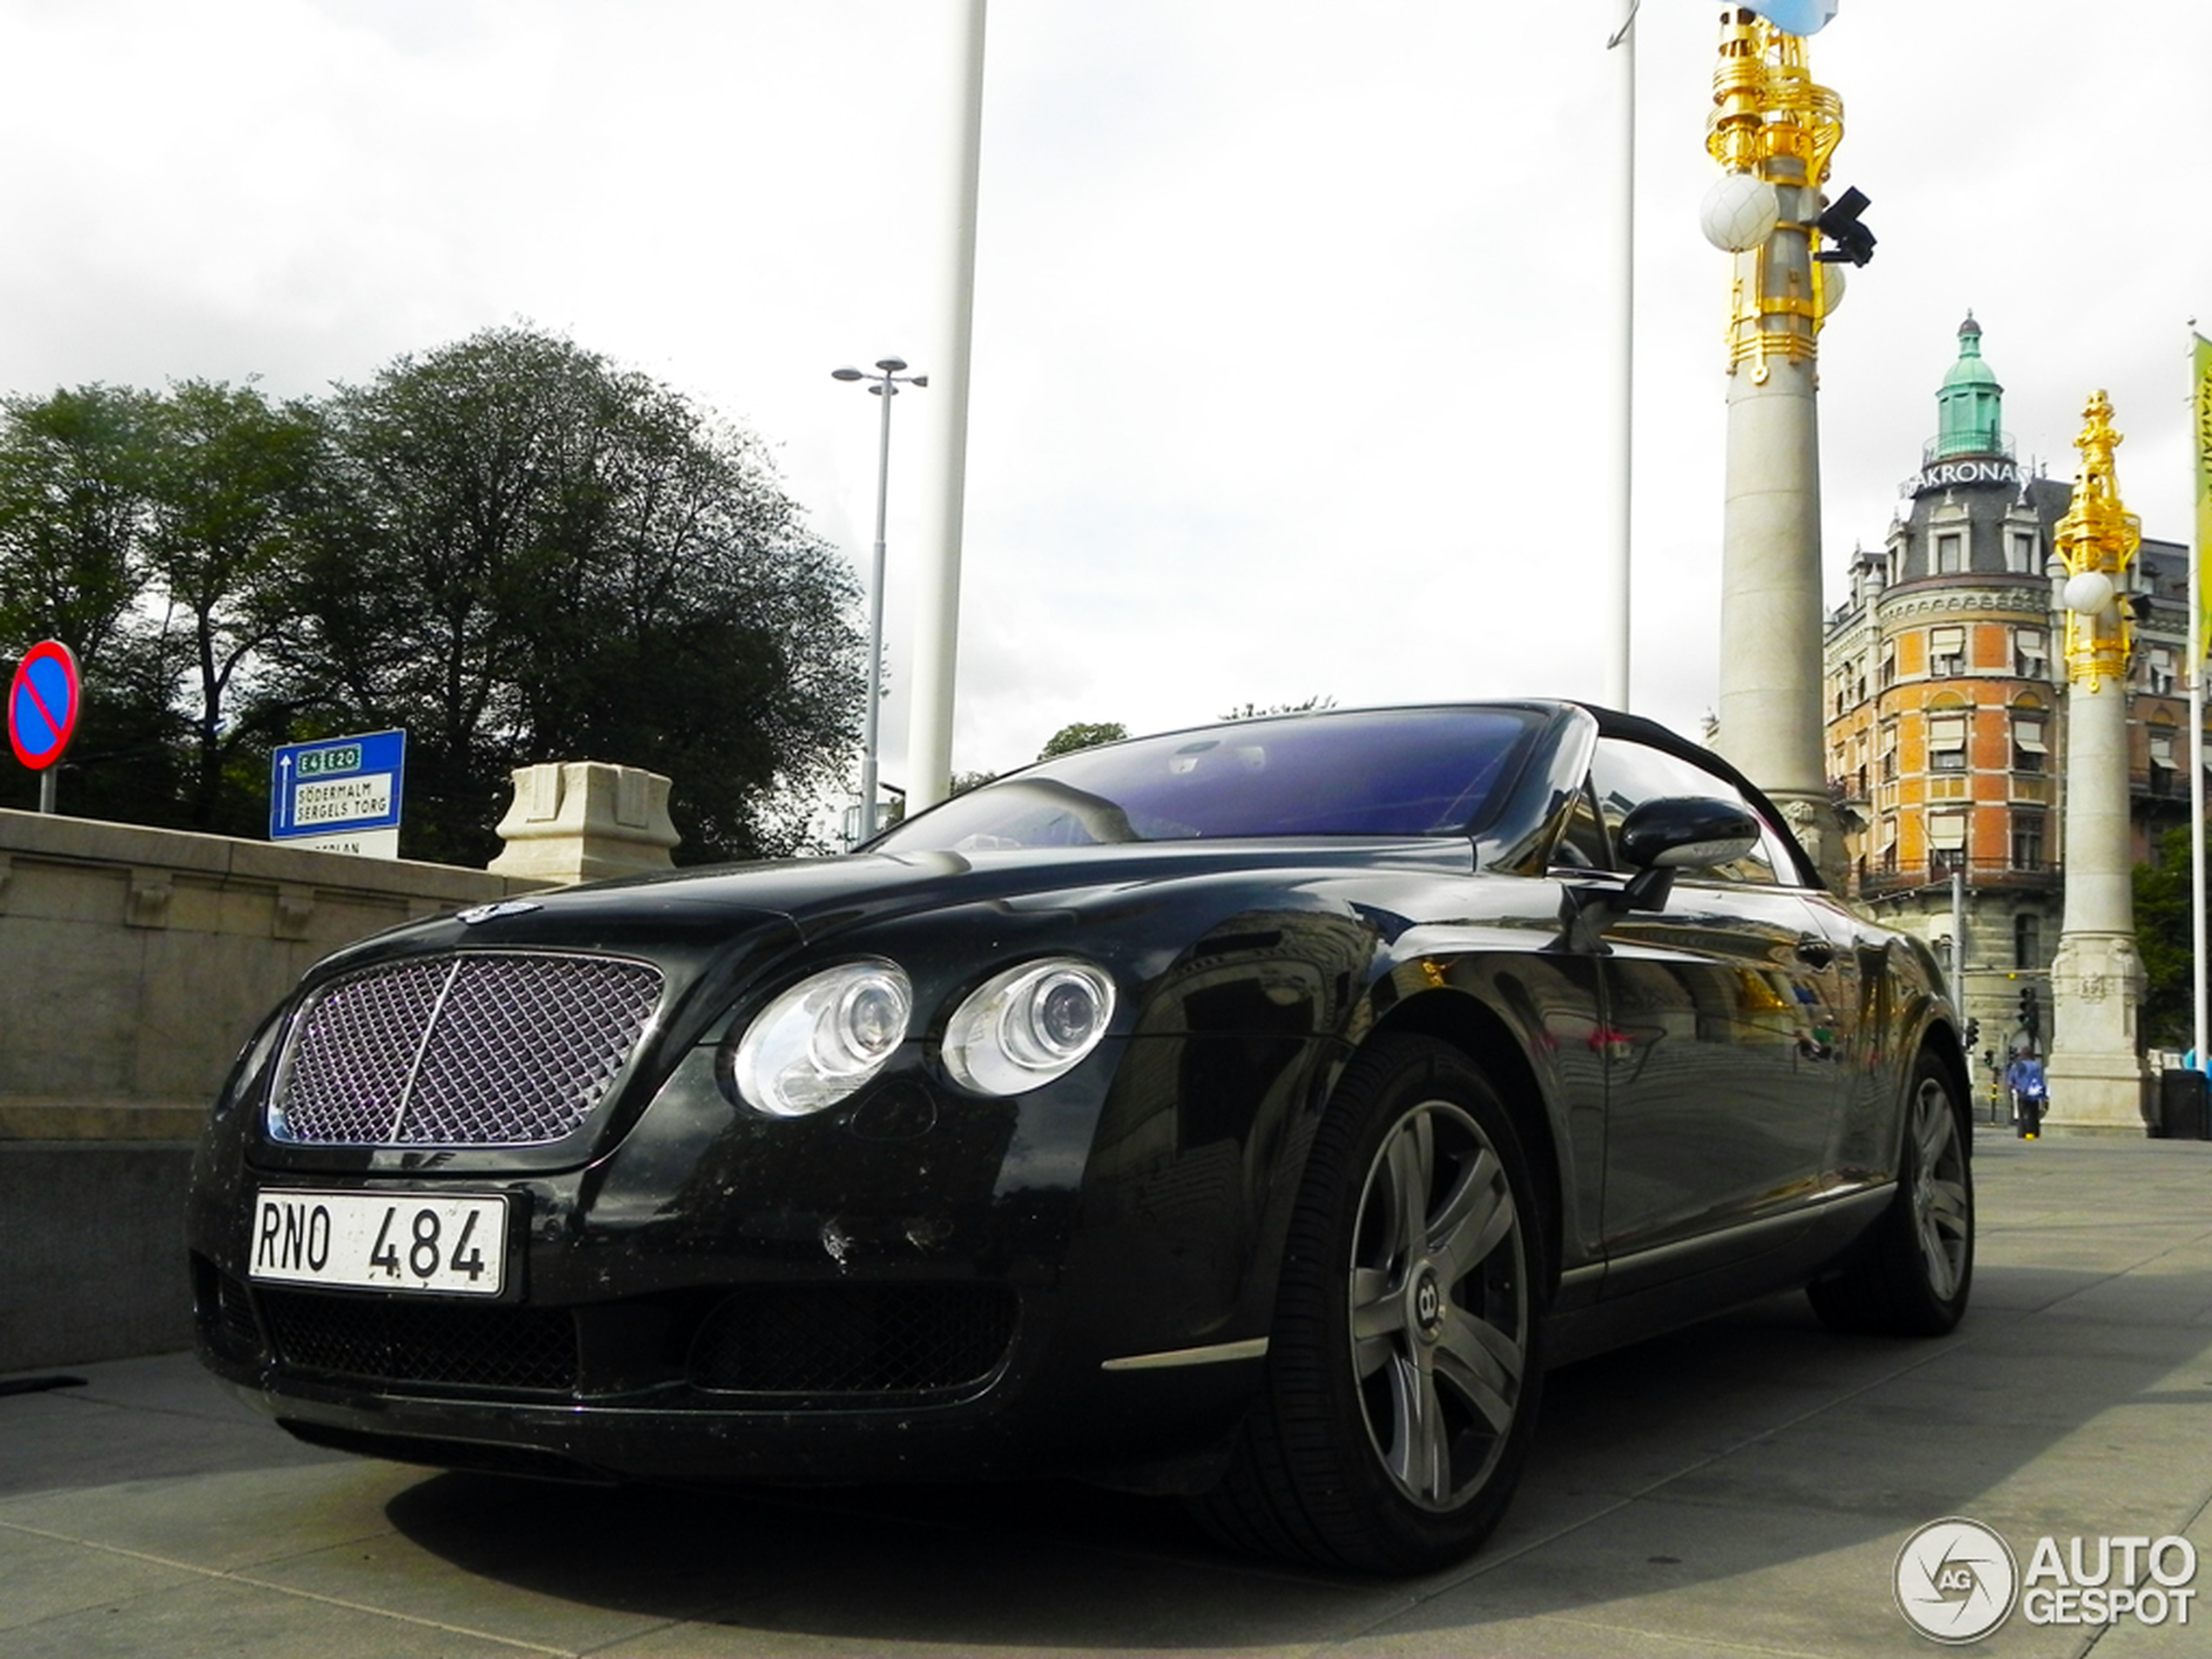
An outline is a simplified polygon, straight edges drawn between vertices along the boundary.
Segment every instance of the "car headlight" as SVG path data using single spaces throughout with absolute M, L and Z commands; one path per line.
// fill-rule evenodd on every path
M 907 974 L 895 964 L 880 959 L 849 962 L 813 975 L 779 995 L 747 1026 L 731 1064 L 731 1078 L 743 1100 L 763 1113 L 790 1118 L 820 1111 L 855 1092 L 880 1069 L 905 1039 L 912 1010 L 912 988 Z
M 962 1087 L 981 1094 L 1008 1096 L 1034 1089 L 1068 1072 L 1093 1050 L 1103 1036 L 1116 1004 L 1113 981 L 1101 969 L 1079 961 L 1060 958 L 1029 963 L 995 976 L 967 998 L 954 1013 L 943 1040 L 943 1057 L 948 1072 Z

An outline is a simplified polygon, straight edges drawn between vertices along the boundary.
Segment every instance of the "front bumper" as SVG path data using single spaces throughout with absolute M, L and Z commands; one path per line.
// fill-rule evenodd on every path
M 296 1153 L 259 1157 L 255 1112 L 219 1111 L 196 1165 L 187 1227 L 199 1351 L 208 1368 L 302 1439 L 404 1460 L 578 1479 L 816 1483 L 1112 1471 L 1200 1455 L 1232 1430 L 1259 1377 L 1256 1357 L 1159 1369 L 1107 1370 L 1106 1359 L 1251 1339 L 1249 1237 L 1178 1235 L 1177 1279 L 1156 1271 L 1160 1217 L 1119 1190 L 1085 1190 L 1085 1161 L 1120 1059 L 1114 1044 L 1083 1069 L 1016 1102 L 955 1097 L 909 1074 L 813 1120 L 765 1121 L 732 1109 L 714 1082 L 710 1049 L 686 1056 L 606 1156 L 575 1170 L 523 1173 L 463 1154 L 432 1155 L 417 1168 L 303 1168 Z M 251 1217 L 260 1193 L 507 1194 L 509 1284 L 497 1299 L 305 1286 L 254 1278 Z M 1242 1208 L 1198 1192 L 1193 1211 L 1209 1230 Z

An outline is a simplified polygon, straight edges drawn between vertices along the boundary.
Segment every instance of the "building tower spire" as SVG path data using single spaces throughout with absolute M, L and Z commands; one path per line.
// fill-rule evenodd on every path
M 1959 354 L 1938 391 L 1939 428 L 1930 461 L 1961 456 L 2003 455 L 2010 451 L 2001 429 L 2001 402 L 2003 388 L 1980 356 L 1981 329 L 1970 311 L 1959 330 Z

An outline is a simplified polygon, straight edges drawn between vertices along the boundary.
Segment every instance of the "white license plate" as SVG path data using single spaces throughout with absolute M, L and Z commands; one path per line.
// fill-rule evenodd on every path
M 310 1191 L 272 1188 L 258 1194 L 249 1241 L 249 1274 L 254 1280 L 483 1296 L 499 1295 L 506 1280 L 507 1200 L 504 1196 L 441 1196 Z

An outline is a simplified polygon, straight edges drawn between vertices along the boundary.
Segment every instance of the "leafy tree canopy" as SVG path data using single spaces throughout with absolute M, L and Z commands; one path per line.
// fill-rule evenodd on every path
M 814 795 L 842 781 L 857 730 L 860 681 L 855 588 L 841 557 L 806 529 L 755 437 L 718 421 L 670 388 L 555 335 L 509 327 L 396 362 L 319 402 L 275 405 L 253 388 L 187 381 L 158 395 L 92 388 L 0 406 L 0 648 L 52 633 L 71 642 L 86 667 L 89 710 L 131 711 L 128 734 L 71 752 L 88 775 L 131 746 L 163 764 L 140 771 L 158 798 L 111 815 L 259 833 L 266 822 L 268 753 L 273 743 L 394 726 L 408 731 L 406 854 L 474 865 L 489 860 L 512 769 L 535 761 L 594 759 L 666 772 L 685 859 L 774 854 L 799 845 Z M 94 812 L 67 782 L 64 811 Z
M 1317 711 L 1335 706 L 1335 696 L 1316 693 L 1298 703 L 1278 703 L 1263 706 L 1248 702 L 1217 717 L 1221 720 L 1230 722 L 1263 718 L 1274 715 Z
M 1042 760 L 1124 739 L 1130 735 L 1126 725 L 1119 722 L 1096 723 L 1076 722 L 1063 726 L 1049 739 L 1036 758 Z
M 2134 867 L 2133 891 L 2137 944 L 2146 973 L 2146 994 L 2141 1012 L 2146 1040 L 2155 1046 L 2184 1050 L 2194 1042 L 2191 861 L 2191 832 L 2186 824 L 2168 830 L 2159 842 L 2155 861 Z

